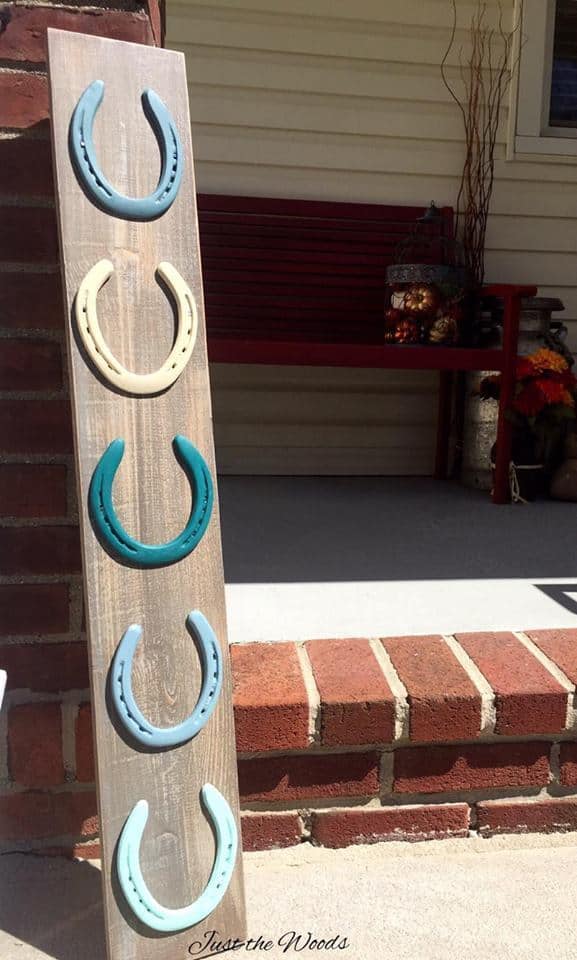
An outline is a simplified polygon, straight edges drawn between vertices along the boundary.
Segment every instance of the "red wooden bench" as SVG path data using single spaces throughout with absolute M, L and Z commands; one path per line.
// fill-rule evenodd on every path
M 511 428 L 505 413 L 512 398 L 521 297 L 535 295 L 536 287 L 500 285 L 485 288 L 486 294 L 504 298 L 503 347 L 494 350 L 462 347 L 384 345 L 383 338 L 385 271 L 403 238 L 407 238 L 424 210 L 416 207 L 208 195 L 198 195 L 199 229 L 203 270 L 209 358 L 212 362 L 309 365 L 440 371 L 435 477 L 446 477 L 447 469 L 453 375 L 455 371 L 490 370 L 503 372 L 498 424 L 494 503 L 508 502 Z M 453 208 L 443 207 L 437 220 L 426 228 L 431 234 L 419 260 L 434 263 L 453 230 Z

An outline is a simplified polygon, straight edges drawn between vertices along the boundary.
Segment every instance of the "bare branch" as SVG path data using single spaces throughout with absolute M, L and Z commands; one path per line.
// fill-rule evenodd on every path
M 457 28 L 457 11 L 456 0 L 450 0 L 453 18 L 449 43 L 441 64 L 441 74 L 444 85 L 459 108 L 463 123 L 465 143 L 465 155 L 457 199 L 456 232 L 463 246 L 465 263 L 477 284 L 482 285 L 485 272 L 484 254 L 487 225 L 494 184 L 496 146 L 502 107 L 515 64 L 510 64 L 514 39 L 521 27 L 516 22 L 510 32 L 505 29 L 503 6 L 499 0 L 497 27 L 490 26 L 487 19 L 487 5 L 485 0 L 478 0 L 469 25 L 469 56 L 465 63 L 459 50 L 459 69 L 463 92 L 459 95 L 449 81 L 447 74 L 447 62 L 455 47 Z

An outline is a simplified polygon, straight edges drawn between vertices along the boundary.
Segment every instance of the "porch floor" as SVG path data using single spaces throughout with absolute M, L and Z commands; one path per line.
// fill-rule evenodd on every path
M 374 636 L 577 627 L 577 504 L 542 501 L 527 505 L 493 506 L 487 493 L 424 478 L 226 477 L 219 480 L 230 642 L 297 640 L 326 637 Z

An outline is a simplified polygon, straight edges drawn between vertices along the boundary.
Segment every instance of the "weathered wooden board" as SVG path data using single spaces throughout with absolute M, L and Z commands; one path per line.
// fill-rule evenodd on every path
M 112 439 L 123 437 L 127 447 L 113 487 L 116 511 L 127 532 L 146 543 L 162 543 L 177 535 L 189 517 L 190 491 L 186 477 L 174 457 L 171 440 L 177 433 L 189 438 L 204 456 L 216 485 L 192 154 L 184 58 L 178 53 L 50 29 L 48 40 L 55 168 L 65 295 L 81 526 L 103 860 L 104 899 L 110 960 L 176 960 L 208 929 L 217 929 L 225 936 L 244 936 L 244 905 L 240 855 L 227 893 L 212 915 L 194 928 L 175 935 L 154 934 L 134 919 L 114 881 L 111 862 L 122 827 L 136 800 L 148 800 L 150 812 L 141 850 L 142 873 L 154 897 L 168 907 L 184 906 L 201 894 L 213 866 L 215 840 L 198 798 L 204 783 L 214 784 L 228 800 L 238 821 L 238 799 L 218 505 L 201 543 L 185 560 L 163 569 L 135 570 L 111 558 L 96 540 L 87 512 L 88 485 L 97 462 Z M 116 271 L 98 295 L 98 319 L 111 350 L 130 371 L 155 371 L 172 347 L 175 320 L 172 305 L 154 275 L 159 262 L 169 260 L 192 288 L 200 311 L 199 333 L 191 362 L 172 388 L 158 397 L 130 397 L 115 392 L 99 379 L 80 351 L 71 316 L 75 295 L 86 272 L 105 256 L 113 262 Z M 94 139 L 102 170 L 120 192 L 140 198 L 155 189 L 160 163 L 157 142 L 140 105 L 143 89 L 152 88 L 167 105 L 176 124 L 185 152 L 185 171 L 177 200 L 164 216 L 152 222 L 130 222 L 101 213 L 82 192 L 70 161 L 67 138 L 71 116 L 80 95 L 96 78 L 105 82 L 105 95 L 94 124 Z M 224 685 L 218 706 L 204 730 L 187 745 L 158 753 L 140 752 L 123 740 L 111 722 L 106 701 L 107 676 L 117 643 L 130 623 L 141 623 L 144 633 L 135 658 L 134 692 L 141 709 L 154 725 L 170 726 L 187 716 L 196 703 L 202 675 L 197 654 L 185 626 L 186 614 L 195 607 L 204 613 L 220 641 L 225 663 Z

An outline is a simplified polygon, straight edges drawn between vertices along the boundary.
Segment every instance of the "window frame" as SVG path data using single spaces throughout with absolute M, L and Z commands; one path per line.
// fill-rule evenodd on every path
M 577 128 L 551 127 L 548 122 L 551 92 L 556 0 L 517 0 L 514 23 L 520 24 L 512 62 L 517 65 L 516 83 L 512 84 L 511 97 L 511 118 L 508 159 L 536 158 L 555 160 L 577 158 Z

